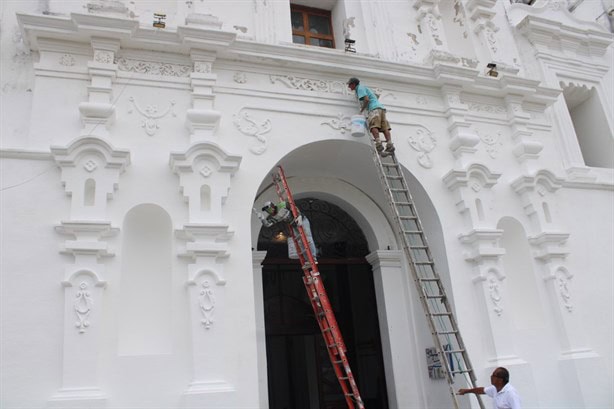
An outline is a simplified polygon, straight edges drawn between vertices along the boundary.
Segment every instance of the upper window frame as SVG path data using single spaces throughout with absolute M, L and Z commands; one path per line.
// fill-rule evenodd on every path
M 336 49 L 332 21 L 332 15 L 331 11 L 327 10 L 308 7 L 299 5 L 291 4 L 291 13 L 296 12 L 301 12 L 303 19 L 303 25 L 304 31 L 295 30 L 292 26 L 292 35 L 301 36 L 305 38 L 305 45 L 306 45 L 324 48 L 329 48 Z M 313 15 L 327 18 L 329 25 L 329 30 L 330 34 L 318 34 L 309 32 L 309 15 Z M 319 45 L 313 45 L 309 43 L 311 38 L 322 40 L 327 40 L 331 41 L 332 46 L 328 47 Z M 296 44 L 302 44 L 300 43 L 293 43 Z

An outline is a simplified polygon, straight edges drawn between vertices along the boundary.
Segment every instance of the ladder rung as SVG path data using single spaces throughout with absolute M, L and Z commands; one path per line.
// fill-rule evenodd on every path
M 438 278 L 420 278 L 417 280 L 421 281 L 432 282 L 436 282 L 441 280 Z
M 409 248 L 412 249 L 417 249 L 415 250 L 424 249 L 428 249 L 428 246 L 423 246 L 425 245 L 420 246 L 416 246 L 410 245 Z
M 419 265 L 431 265 L 435 263 L 431 261 L 421 261 L 419 262 L 415 262 L 412 264 Z
M 450 372 L 453 376 L 455 374 L 470 373 L 474 370 L 470 369 L 466 369 L 464 370 L 458 370 L 452 371 Z
M 403 230 L 403 233 L 406 234 L 420 234 L 420 235 L 424 233 L 420 230 Z
M 443 352 L 447 354 L 464 353 L 465 351 L 464 349 L 460 349 L 458 350 L 444 350 Z
M 418 218 L 415 216 L 410 216 L 400 215 L 399 218 L 403 220 L 415 220 Z
M 407 192 L 407 189 L 403 188 L 390 188 L 389 190 L 392 192 Z
M 399 166 L 395 163 L 390 164 L 388 163 L 383 163 L 382 161 L 382 166 L 387 167 L 397 167 Z
M 438 295 L 426 295 L 426 298 L 429 299 L 445 298 L 446 296 L 442 294 Z
M 412 206 L 412 203 L 410 202 L 395 202 L 397 201 L 393 202 L 395 205 Z M 416 218 L 415 216 L 414 218 Z
M 452 315 L 451 312 L 445 312 L 443 313 L 429 313 L 429 315 L 434 316 L 450 316 Z
M 451 331 L 442 331 L 436 332 L 436 334 L 441 335 L 446 335 L 459 333 L 458 332 L 457 330 L 453 330 Z
M 402 176 L 390 175 L 386 175 L 386 178 L 396 180 L 402 180 L 403 178 Z

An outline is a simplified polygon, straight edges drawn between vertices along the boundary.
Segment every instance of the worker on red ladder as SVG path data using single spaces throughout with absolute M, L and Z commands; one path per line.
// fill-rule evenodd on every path
M 294 220 L 289 203 L 284 201 L 276 204 L 268 200 L 261 209 L 265 213 L 256 212 L 262 224 L 266 227 L 271 227 L 278 223 L 288 223 L 294 231 L 294 237 L 301 237 L 297 226 L 302 226 L 306 235 L 314 261 L 316 260 L 316 248 L 311 231 L 309 219 L 301 214 Z M 288 253 L 290 259 L 299 259 L 295 245 L 294 240 L 288 240 Z M 299 246 L 303 246 L 299 239 Z M 300 251 L 305 254 L 304 248 Z

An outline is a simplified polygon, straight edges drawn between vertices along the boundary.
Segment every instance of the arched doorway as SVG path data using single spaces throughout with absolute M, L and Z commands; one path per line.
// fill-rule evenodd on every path
M 330 363 L 302 281 L 302 271 L 297 261 L 288 259 L 286 238 L 288 233 L 280 225 L 269 228 L 262 228 L 258 238 L 258 250 L 268 250 L 262 269 L 265 317 L 269 408 L 276 409 L 346 408 L 346 404 Z M 319 268 L 348 349 L 348 356 L 366 407 L 388 408 L 386 385 L 372 270 L 365 258 L 369 251 L 365 236 L 353 219 L 339 207 L 323 200 L 308 198 L 297 200 L 298 207 L 309 218 L 318 252 Z

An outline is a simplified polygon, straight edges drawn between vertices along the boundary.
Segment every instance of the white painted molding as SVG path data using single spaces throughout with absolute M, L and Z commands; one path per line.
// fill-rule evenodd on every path
M 602 26 L 595 22 L 579 20 L 567 10 L 566 1 L 560 0 L 550 0 L 544 3 L 542 7 L 534 7 L 521 4 L 513 4 L 507 12 L 512 25 L 519 29 L 539 50 L 544 52 L 562 50 L 590 57 L 604 57 L 606 52 L 612 41 L 612 35 L 605 31 Z

